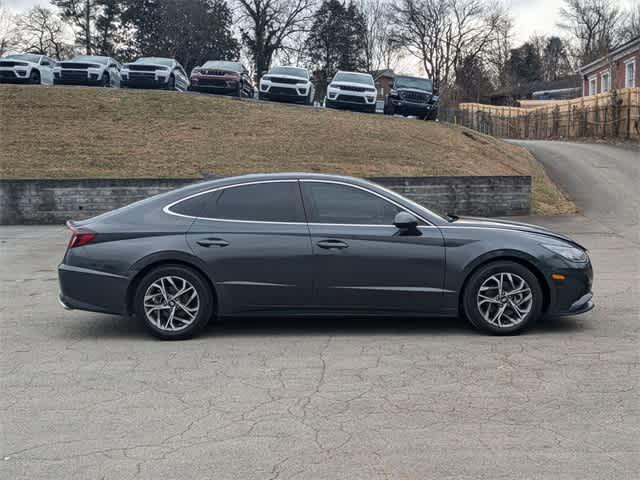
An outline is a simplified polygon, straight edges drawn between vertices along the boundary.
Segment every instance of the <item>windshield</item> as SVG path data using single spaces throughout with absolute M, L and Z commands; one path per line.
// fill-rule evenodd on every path
M 77 56 L 72 59 L 72 61 L 77 62 L 94 62 L 103 64 L 107 64 L 109 60 L 108 57 L 100 56 Z
M 171 67 L 173 63 L 173 60 L 168 58 L 152 57 L 142 57 L 137 59 L 134 63 L 141 63 L 158 64 Z
M 276 67 L 270 70 L 268 74 L 276 74 L 293 76 L 305 79 L 308 79 L 308 74 L 305 69 L 296 67 L 280 66 L 281 67 Z
M 16 54 L 5 57 L 5 59 L 20 60 L 26 61 L 28 62 L 37 63 L 39 60 L 41 56 L 40 55 L 32 54 Z
M 242 72 L 242 67 L 240 63 L 227 61 L 207 61 L 203 66 L 203 68 L 209 68 L 213 69 L 217 68 L 227 70 L 238 72 Z
M 433 83 L 431 80 L 427 79 L 411 77 L 396 77 L 394 84 L 395 88 L 409 88 L 418 89 L 430 92 L 432 92 L 433 88 Z
M 371 75 L 365 74 L 346 72 L 339 72 L 334 76 L 334 81 L 358 83 L 369 85 L 374 85 L 373 79 Z

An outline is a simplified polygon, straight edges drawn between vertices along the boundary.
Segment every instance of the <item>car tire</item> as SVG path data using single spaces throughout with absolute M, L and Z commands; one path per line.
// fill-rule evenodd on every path
M 29 84 L 41 84 L 41 78 L 40 74 L 38 70 L 33 69 L 30 74 L 29 79 Z
M 110 88 L 111 86 L 110 78 L 109 74 L 105 73 L 104 73 L 102 77 L 100 82 L 100 86 L 104 88 Z
M 536 323 L 541 316 L 544 298 L 538 279 L 529 269 L 518 263 L 510 261 L 496 261 L 483 266 L 473 273 L 466 284 L 462 300 L 464 313 L 472 325 L 478 329 L 496 335 L 506 335 L 517 334 Z M 521 293 L 508 293 L 517 292 L 519 288 Z
M 191 338 L 199 334 L 209 322 L 213 313 L 213 294 L 209 284 L 199 272 L 186 266 L 167 264 L 154 269 L 143 277 L 137 287 L 134 298 L 134 311 L 137 318 L 142 322 L 152 335 L 163 340 L 181 340 Z M 188 290 L 181 295 L 171 296 L 184 289 Z M 164 296 L 159 285 L 164 285 L 165 290 Z M 192 297 L 194 290 L 197 296 Z
M 166 89 L 170 91 L 175 91 L 176 89 L 176 80 L 174 75 L 170 75 L 169 80 L 168 79 Z

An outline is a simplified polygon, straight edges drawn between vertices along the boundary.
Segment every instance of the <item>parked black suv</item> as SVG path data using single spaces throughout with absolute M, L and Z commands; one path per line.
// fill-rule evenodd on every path
M 406 116 L 413 115 L 426 120 L 435 120 L 437 116 L 439 98 L 434 93 L 432 81 L 428 79 L 408 76 L 396 76 L 390 92 L 385 98 L 384 113 L 388 115 L 400 114 Z

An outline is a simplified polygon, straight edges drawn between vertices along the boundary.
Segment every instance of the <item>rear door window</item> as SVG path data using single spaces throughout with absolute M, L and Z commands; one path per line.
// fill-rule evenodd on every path
M 227 188 L 187 199 L 175 205 L 171 209 L 174 213 L 203 218 L 233 220 L 279 222 L 305 222 L 305 217 L 298 182 L 294 180 L 250 184 Z

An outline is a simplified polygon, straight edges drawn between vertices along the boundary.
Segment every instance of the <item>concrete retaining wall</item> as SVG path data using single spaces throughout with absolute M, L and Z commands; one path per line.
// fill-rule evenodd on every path
M 141 199 L 192 183 L 193 179 L 89 179 L 55 180 L 26 179 L 22 180 L 0 180 L 0 224 L 49 224 L 62 223 L 68 219 L 78 219 L 87 218 L 128 204 Z M 519 176 L 488 177 L 402 177 L 376 178 L 372 180 L 398 192 L 419 203 L 442 212 L 470 215 L 497 216 L 528 214 L 530 206 L 531 177 Z

